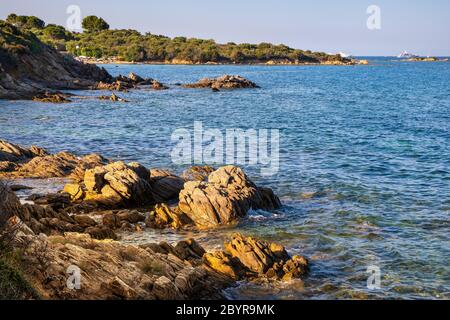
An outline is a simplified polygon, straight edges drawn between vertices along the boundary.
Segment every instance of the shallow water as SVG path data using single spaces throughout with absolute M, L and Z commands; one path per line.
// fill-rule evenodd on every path
M 152 231 L 124 236 L 124 242 L 174 241 L 189 236 L 197 238 L 208 248 L 219 248 L 225 235 L 238 231 L 280 242 L 293 254 L 304 254 L 312 260 L 310 274 L 305 280 L 286 284 L 264 285 L 243 284 L 226 292 L 229 298 L 311 299 L 399 298 L 404 299 L 437 298 L 450 298 L 450 222 L 449 218 L 450 202 L 450 63 L 407 63 L 393 62 L 388 59 L 375 59 L 370 66 L 341 67 L 333 66 L 195 66 L 109 65 L 105 67 L 113 74 L 126 74 L 131 71 L 170 84 L 192 82 L 204 77 L 226 74 L 239 74 L 258 83 L 262 89 L 213 93 L 208 90 L 195 90 L 176 87 L 167 91 L 135 91 L 119 94 L 132 102 L 127 104 L 113 103 L 91 99 L 76 99 L 70 104 L 56 105 L 23 101 L 16 102 L 0 101 L 0 138 L 27 145 L 34 144 L 56 151 L 63 149 L 78 153 L 97 152 L 112 158 L 138 161 L 150 167 L 164 167 L 179 173 L 186 167 L 173 164 L 170 158 L 172 132 L 179 127 L 193 130 L 193 121 L 201 121 L 207 128 L 280 129 L 280 171 L 272 177 L 262 177 L 258 166 L 245 167 L 249 174 L 258 184 L 273 187 L 285 206 L 276 213 L 254 212 L 239 225 L 206 233 L 181 234 Z M 378 266 L 381 270 L 381 290 L 367 289 L 367 266 Z M 103 94 L 99 92 L 77 93 L 90 96 Z

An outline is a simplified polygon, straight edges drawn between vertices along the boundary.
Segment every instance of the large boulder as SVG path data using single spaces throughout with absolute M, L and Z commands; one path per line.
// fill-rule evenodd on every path
M 208 228 L 228 224 L 241 217 L 245 216 L 250 209 L 256 209 L 273 210 L 281 206 L 280 200 L 270 189 L 262 188 L 258 188 L 245 174 L 242 169 L 234 166 L 227 166 L 219 169 L 209 175 L 208 182 L 195 181 L 187 182 L 184 187 L 179 196 L 179 209 L 184 213 L 199 227 L 204 228 Z
M 163 90 L 168 89 L 168 87 L 154 79 L 150 78 L 145 79 L 133 73 L 130 73 L 127 78 L 132 83 L 137 86 L 142 85 L 150 85 L 153 89 L 158 90 Z
M 113 206 L 128 205 L 141 206 L 149 204 L 154 202 L 151 184 L 150 183 L 150 172 L 144 167 L 136 163 L 126 164 L 120 161 L 106 165 L 87 170 L 84 177 L 84 185 L 86 189 L 85 198 L 82 200 L 87 200 Z M 74 192 L 71 197 L 73 197 L 79 194 L 79 189 L 73 188 Z

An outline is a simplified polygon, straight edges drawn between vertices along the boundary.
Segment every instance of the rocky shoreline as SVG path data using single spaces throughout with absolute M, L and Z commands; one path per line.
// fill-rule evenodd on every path
M 21 252 L 25 277 L 44 299 L 208 299 L 223 298 L 221 291 L 239 281 L 288 281 L 306 276 L 309 260 L 301 256 L 291 257 L 281 245 L 237 234 L 225 242 L 223 250 L 207 253 L 194 239 L 187 239 L 174 245 L 163 242 L 158 244 L 126 245 L 116 242 L 122 232 L 142 232 L 146 229 L 203 230 L 236 223 L 251 209 L 273 210 L 283 205 L 271 189 L 256 186 L 239 167 L 228 166 L 217 169 L 209 167 L 192 167 L 179 176 L 161 169 L 149 169 L 137 163 L 112 162 L 102 156 L 93 154 L 81 157 L 65 152 L 51 154 L 39 146 L 28 148 L 0 140 L 0 182 L 2 195 L 0 199 L 0 239 L 8 237 L 9 251 Z M 34 194 L 27 199 L 32 203 L 22 204 L 4 182 L 24 177 L 29 178 L 65 177 L 70 180 L 61 192 L 53 194 Z M 81 290 L 69 290 L 66 284 L 67 270 L 71 265 L 80 268 L 84 283 Z
M 125 98 L 117 96 L 114 92 L 126 92 L 133 89 L 152 90 L 168 90 L 168 86 L 152 78 L 145 79 L 133 73 L 126 76 L 113 77 L 103 68 L 77 60 L 68 55 L 64 55 L 44 44 L 31 33 L 25 33 L 14 26 L 1 21 L 0 38 L 8 39 L 9 44 L 0 46 L 0 99 L 18 100 L 22 99 L 48 103 L 69 103 L 74 95 L 61 92 L 61 90 L 96 90 L 111 91 L 111 95 L 100 95 L 98 99 L 114 102 L 128 102 Z M 219 78 L 210 80 L 210 87 L 214 92 L 221 89 L 256 88 L 256 84 L 241 77 L 226 75 Z M 203 88 L 201 81 L 197 84 L 185 84 L 184 88 Z
M 328 65 L 343 66 L 366 65 L 370 63 L 367 60 L 351 59 L 347 61 L 326 61 L 318 63 L 312 62 L 305 62 L 284 60 L 254 61 L 249 61 L 241 63 L 213 62 L 211 61 L 202 63 L 185 60 L 176 60 L 176 59 L 168 61 L 148 61 L 144 62 L 124 61 L 114 57 L 106 58 L 96 58 L 81 56 L 79 56 L 74 58 L 83 63 L 96 65 L 113 64 L 136 65 L 245 65 L 268 66 L 315 66 Z
M 98 99 L 115 102 L 128 102 L 125 98 L 119 97 L 113 92 L 117 91 L 126 92 L 133 89 L 167 90 L 168 86 L 154 79 L 145 79 L 133 73 L 126 76 L 120 75 L 116 77 L 111 76 L 105 69 L 94 64 L 109 63 L 122 63 L 113 59 L 99 60 L 85 57 L 74 58 L 68 54 L 63 54 L 40 41 L 33 33 L 24 31 L 4 21 L 0 21 L 0 39 L 3 43 L 0 47 L 0 99 L 18 100 L 23 99 L 51 103 L 69 103 L 72 95 L 60 91 L 63 90 L 105 90 L 112 91 L 111 95 L 101 95 Z M 205 79 L 193 84 L 179 84 L 185 88 L 209 88 L 216 92 L 225 89 L 258 88 L 256 84 L 244 78 L 234 75 L 225 75 L 215 79 Z M 254 64 L 273 65 L 314 65 L 318 63 L 293 62 L 286 60 L 271 60 L 266 62 L 254 61 Z M 322 61 L 319 65 L 345 65 L 368 64 L 365 60 L 345 60 L 338 60 Z M 164 64 L 195 64 L 189 61 L 177 61 L 160 62 Z
M 60 90 L 107 90 L 112 91 L 111 97 L 99 96 L 100 99 L 113 101 L 126 102 L 126 100 L 115 95 L 114 91 L 124 91 L 140 88 L 145 89 L 164 90 L 169 88 L 155 79 L 145 79 L 132 73 L 127 76 L 113 77 L 103 68 L 79 61 L 68 55 L 64 55 L 41 42 L 34 34 L 25 32 L 10 24 L 0 20 L 0 39 L 3 43 L 0 47 L 0 99 L 18 100 L 22 99 L 54 103 L 65 103 L 70 102 L 70 95 L 60 92 Z
M 404 59 L 403 59 L 399 61 L 406 62 L 447 62 L 450 60 L 447 58 L 427 57 L 412 57 L 414 58 Z

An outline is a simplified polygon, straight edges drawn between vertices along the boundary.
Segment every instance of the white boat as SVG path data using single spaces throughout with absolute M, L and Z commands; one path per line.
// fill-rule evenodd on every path
M 406 51 L 402 52 L 399 56 L 398 54 L 398 58 L 403 59 L 418 58 L 419 56 L 409 53 Z

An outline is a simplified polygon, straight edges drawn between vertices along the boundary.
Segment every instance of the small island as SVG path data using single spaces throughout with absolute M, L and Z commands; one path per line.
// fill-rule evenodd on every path
M 414 58 L 410 58 L 402 61 L 413 62 L 447 62 L 448 60 L 448 58 L 441 59 L 436 57 L 412 57 Z

